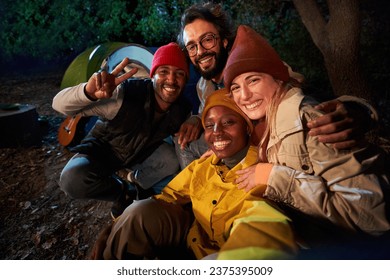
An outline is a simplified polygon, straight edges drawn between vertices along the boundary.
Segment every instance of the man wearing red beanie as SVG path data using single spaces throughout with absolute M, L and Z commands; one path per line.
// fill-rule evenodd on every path
M 57 111 L 69 116 L 77 114 L 84 116 L 98 116 L 100 119 L 82 142 L 71 150 L 78 153 L 67 163 L 62 172 L 59 183 L 62 190 L 72 198 L 114 201 L 111 213 L 114 218 L 120 215 L 123 211 L 133 200 L 154 194 L 151 190 L 152 186 L 163 179 L 176 173 L 179 169 L 174 147 L 163 140 L 176 132 L 187 118 L 191 110 L 191 105 L 181 96 L 189 75 L 187 59 L 179 46 L 174 42 L 159 48 L 154 55 L 150 75 L 151 79 L 130 79 L 136 72 L 136 68 L 125 74 L 119 75 L 129 61 L 126 57 L 110 74 L 105 71 L 94 73 L 87 83 L 64 89 L 54 97 L 52 106 Z M 118 170 L 127 169 L 132 169 L 147 160 L 148 170 L 141 170 L 136 183 L 132 184 L 114 175 Z
M 208 148 L 203 139 L 200 119 L 206 98 L 216 90 L 223 87 L 223 71 L 232 45 L 235 39 L 235 31 L 229 15 L 222 9 L 221 5 L 209 2 L 204 4 L 194 4 L 185 11 L 181 20 L 181 29 L 178 35 L 178 41 L 180 45 L 186 52 L 193 65 L 201 75 L 196 88 L 200 103 L 198 116 L 191 116 L 182 126 L 174 142 L 181 167 L 182 169 L 195 159 L 199 158 Z M 331 144 L 338 148 L 351 148 L 363 137 L 357 128 L 362 124 L 356 124 L 355 115 L 353 116 L 346 110 L 345 105 L 338 100 L 331 100 L 323 110 L 328 110 L 329 114 L 319 118 L 312 125 L 312 133 L 322 138 L 322 142 Z M 303 75 L 293 72 L 288 66 L 289 76 L 297 80 L 303 79 Z M 370 110 L 372 106 L 367 106 L 358 115 L 363 115 Z M 256 127 L 253 136 L 255 143 L 257 142 Z M 353 103 L 361 107 L 363 101 Z M 342 100 L 354 102 L 344 96 Z M 367 116 L 367 123 L 371 118 Z M 357 120 L 362 118 L 357 116 Z

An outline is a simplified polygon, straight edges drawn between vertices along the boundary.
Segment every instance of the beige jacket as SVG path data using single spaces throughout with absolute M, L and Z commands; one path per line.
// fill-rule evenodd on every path
M 276 122 L 273 126 L 267 149 L 267 157 L 269 162 L 275 164 L 271 171 L 265 196 L 274 201 L 281 202 L 313 217 L 320 219 L 324 219 L 344 228 L 359 232 L 360 230 L 371 235 L 379 235 L 390 230 L 390 224 L 386 218 L 384 197 L 382 188 L 389 188 L 389 181 L 383 171 L 382 155 L 372 147 L 357 148 L 353 150 L 337 150 L 326 144 L 320 143 L 317 138 L 308 135 L 307 122 L 323 114 L 311 106 L 309 98 L 304 96 L 299 88 L 292 88 L 279 106 L 276 118 Z

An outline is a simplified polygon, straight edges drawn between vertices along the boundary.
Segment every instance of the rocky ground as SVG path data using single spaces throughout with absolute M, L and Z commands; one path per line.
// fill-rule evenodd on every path
M 42 139 L 41 144 L 34 147 L 0 148 L 0 259 L 7 260 L 31 259 L 35 260 L 86 259 L 101 228 L 112 220 L 109 214 L 110 203 L 106 202 L 72 200 L 61 191 L 58 186 L 58 181 L 61 170 L 72 154 L 58 143 L 57 138 L 58 127 L 65 118 L 54 111 L 51 107 L 52 98 L 60 89 L 63 72 L 59 71 L 49 73 L 7 77 L 0 78 L 0 103 L 12 103 L 31 104 L 35 106 L 39 116 Z

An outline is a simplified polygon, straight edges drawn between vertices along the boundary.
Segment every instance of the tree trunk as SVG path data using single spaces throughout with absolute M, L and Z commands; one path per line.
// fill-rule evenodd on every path
M 295 6 L 304 24 L 311 36 L 315 44 L 319 49 L 323 55 L 325 64 L 334 94 L 338 96 L 345 95 L 355 95 L 370 100 L 372 95 L 369 89 L 368 84 L 360 63 L 360 41 L 361 21 L 358 0 L 335 0 L 327 1 L 329 11 L 329 15 L 322 15 L 320 8 L 315 0 L 293 0 Z

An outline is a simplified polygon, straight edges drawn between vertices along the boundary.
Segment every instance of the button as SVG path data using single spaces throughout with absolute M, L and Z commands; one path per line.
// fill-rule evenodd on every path
M 213 200 L 212 203 L 214 205 L 218 204 L 217 203 L 217 200 Z
M 192 242 L 196 242 L 197 239 L 196 238 L 192 238 Z
M 309 166 L 304 164 L 303 166 L 302 164 L 302 169 L 304 170 L 308 170 L 309 168 Z

